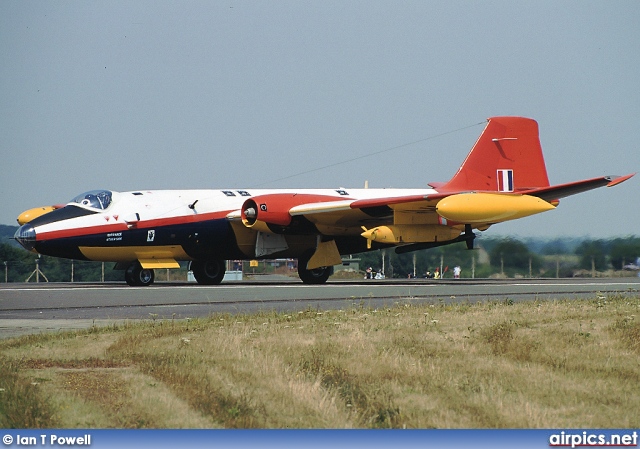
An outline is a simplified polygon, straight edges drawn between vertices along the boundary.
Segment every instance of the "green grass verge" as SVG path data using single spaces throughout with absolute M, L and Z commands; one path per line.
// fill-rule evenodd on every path
M 406 303 L 383 309 L 354 308 L 349 310 L 241 315 L 214 315 L 205 319 L 138 322 L 82 331 L 35 335 L 0 341 L 0 428 L 509 428 L 640 427 L 640 319 L 640 297 L 598 295 L 591 300 L 441 304 L 421 305 Z

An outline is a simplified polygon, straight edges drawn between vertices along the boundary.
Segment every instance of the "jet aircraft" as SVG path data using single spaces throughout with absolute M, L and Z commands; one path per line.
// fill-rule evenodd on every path
M 15 238 L 24 248 L 41 254 L 79 260 L 115 262 L 115 269 L 124 270 L 124 280 L 131 286 L 147 286 L 154 282 L 154 269 L 179 267 L 178 261 L 189 261 L 195 278 L 199 284 L 218 284 L 223 280 L 226 260 L 278 258 L 297 258 L 299 279 L 308 284 L 323 284 L 332 273 L 332 266 L 341 263 L 341 255 L 392 247 L 399 253 L 462 242 L 472 249 L 476 230 L 484 231 L 492 225 L 554 209 L 562 198 L 599 187 L 616 185 L 634 176 L 605 176 L 550 186 L 540 143 L 537 121 L 522 117 L 492 117 L 457 172 L 447 183 L 429 183 L 430 188 L 406 189 L 298 189 L 140 190 L 125 192 L 95 190 L 81 194 L 65 205 L 35 208 L 21 213 Z

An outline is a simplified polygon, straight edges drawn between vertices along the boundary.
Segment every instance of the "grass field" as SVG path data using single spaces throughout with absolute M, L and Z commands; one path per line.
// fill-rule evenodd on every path
M 185 321 L 151 321 L 73 332 L 28 336 L 0 341 L 0 428 L 507 428 L 640 427 L 640 298 L 597 296 L 590 300 L 566 300 L 514 303 L 510 301 L 452 305 L 406 305 L 376 310 L 361 308 L 325 312 L 313 310 L 289 314 L 221 315 Z

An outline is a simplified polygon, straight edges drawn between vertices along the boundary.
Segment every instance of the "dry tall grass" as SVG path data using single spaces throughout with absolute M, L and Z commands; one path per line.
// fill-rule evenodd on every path
M 189 428 L 505 428 L 640 427 L 640 321 L 640 297 L 598 297 L 591 300 L 514 303 L 504 302 L 451 305 L 402 305 L 382 310 L 355 309 L 324 312 L 313 310 L 291 314 L 223 315 L 185 321 L 155 321 L 53 335 L 29 336 L 0 342 L 0 427 Z

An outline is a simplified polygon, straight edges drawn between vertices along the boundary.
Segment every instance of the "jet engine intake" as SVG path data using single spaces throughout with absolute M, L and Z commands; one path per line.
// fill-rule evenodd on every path
M 269 200 L 265 198 L 260 199 L 256 197 L 246 200 L 241 209 L 241 215 L 242 221 L 245 226 L 250 228 L 255 227 L 261 227 L 260 223 L 279 226 L 288 226 L 291 222 L 292 218 L 288 211 L 289 207 L 282 207 L 277 201 Z

